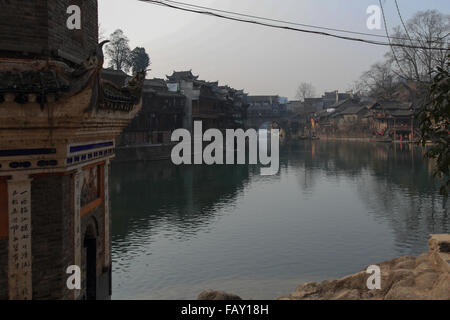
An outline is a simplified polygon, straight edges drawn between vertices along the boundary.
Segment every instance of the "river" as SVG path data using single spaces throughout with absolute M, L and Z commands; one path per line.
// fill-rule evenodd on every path
M 112 215 L 113 299 L 195 299 L 200 292 L 206 289 L 225 290 L 251 299 L 272 299 L 292 292 L 300 283 L 340 277 L 360 271 L 368 265 L 403 255 L 419 255 L 427 250 L 427 241 L 429 233 L 450 233 L 449 204 L 438 194 L 440 182 L 432 177 L 432 165 L 422 158 L 422 151 L 419 147 L 409 145 L 335 141 L 293 142 L 280 150 L 280 172 L 274 176 L 261 176 L 258 166 L 175 166 L 170 161 L 113 163 L 110 186 Z

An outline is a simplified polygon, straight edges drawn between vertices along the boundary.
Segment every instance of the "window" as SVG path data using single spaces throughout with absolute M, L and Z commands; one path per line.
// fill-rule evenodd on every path
M 81 205 L 81 215 L 84 215 L 91 211 L 102 204 L 103 200 L 103 163 L 89 166 L 84 168 L 83 171 L 81 183 L 80 201 Z

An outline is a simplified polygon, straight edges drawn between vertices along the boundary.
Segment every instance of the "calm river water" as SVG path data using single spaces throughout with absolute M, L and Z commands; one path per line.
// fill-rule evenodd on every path
M 368 265 L 403 255 L 417 255 L 426 251 L 428 233 L 450 233 L 449 205 L 438 195 L 439 181 L 433 180 L 430 163 L 422 159 L 421 150 L 413 146 L 354 142 L 332 142 L 319 141 L 291 144 L 282 148 L 280 156 L 280 170 L 277 176 L 262 177 L 257 166 L 191 166 L 175 167 L 170 161 L 154 162 L 113 163 L 110 186 L 113 224 L 113 299 L 195 299 L 200 292 L 206 289 L 226 290 L 246 298 L 261 299 L 272 299 L 291 292 L 301 283 L 339 277 L 360 271 Z

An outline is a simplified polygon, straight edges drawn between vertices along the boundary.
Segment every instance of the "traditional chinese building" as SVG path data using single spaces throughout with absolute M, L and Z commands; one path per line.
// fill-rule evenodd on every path
M 169 91 L 166 82 L 162 79 L 147 79 L 144 83 L 143 94 L 143 103 L 142 108 L 138 114 L 124 131 L 121 135 L 120 141 L 121 145 L 128 146 L 132 146 L 158 144 L 171 144 L 171 135 L 174 130 L 183 127 L 183 120 L 186 97 L 182 93 Z
M 243 91 L 245 90 L 238 90 L 228 86 L 220 86 L 218 89 L 218 94 L 222 96 L 225 100 L 225 114 L 222 123 L 222 129 L 232 129 L 243 128 L 244 122 L 247 118 L 248 102 L 248 94 Z
M 417 127 L 415 118 L 417 111 L 414 104 L 408 102 L 388 101 L 378 101 L 370 107 L 372 114 L 373 127 L 377 135 L 388 136 L 394 140 L 409 141 L 413 141 L 415 136 L 415 131 Z
M 141 91 L 145 74 L 139 73 L 131 79 L 126 87 L 120 87 L 101 78 L 101 71 L 103 63 L 102 44 L 98 45 L 97 1 L 47 0 L 33 1 L 17 0 L 2 3 L 0 14 L 0 299 L 109 299 L 111 292 L 111 254 L 110 213 L 108 191 L 109 165 L 114 155 L 116 137 L 141 108 Z M 69 30 L 66 25 L 67 9 L 73 3 L 81 7 L 81 30 Z M 66 272 L 69 266 L 79 266 L 81 273 L 81 290 L 72 290 L 66 285 L 69 276 Z
M 324 109 L 333 108 L 333 105 L 335 105 L 345 100 L 352 98 L 353 96 L 352 92 L 340 93 L 336 89 L 335 91 L 329 92 L 325 92 L 322 96 L 322 104 L 321 108 Z
M 191 132 L 193 128 L 193 108 L 198 108 L 199 102 L 200 92 L 200 88 L 197 82 L 199 76 L 194 76 L 191 71 L 184 71 L 176 72 L 175 70 L 171 76 L 166 76 L 168 85 L 175 91 L 182 93 L 186 98 L 184 109 L 184 114 L 183 127 Z
M 248 96 L 248 101 L 249 105 L 247 113 L 248 118 L 252 118 L 271 117 L 278 116 L 278 111 L 280 107 L 280 97 L 277 95 L 273 96 Z
M 219 86 L 218 81 L 212 82 L 198 80 L 199 76 L 194 76 L 191 71 L 184 71 L 178 72 L 174 71 L 172 75 L 167 77 L 167 82 L 169 86 L 183 94 L 186 98 L 184 113 L 184 128 L 191 130 L 193 126 L 193 121 L 202 121 L 203 129 L 206 130 L 210 128 L 227 129 L 231 129 L 243 126 L 243 119 L 245 118 L 247 107 L 247 94 L 242 90 L 238 90 L 225 86 Z

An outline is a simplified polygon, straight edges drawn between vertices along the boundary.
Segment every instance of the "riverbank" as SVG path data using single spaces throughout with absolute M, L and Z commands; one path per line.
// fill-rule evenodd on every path
M 329 141 L 357 141 L 372 142 L 376 142 L 376 140 L 375 138 L 363 137 L 333 137 L 321 136 L 319 135 L 320 140 Z
M 366 268 L 359 272 L 336 280 L 327 280 L 319 283 L 311 282 L 302 284 L 291 294 L 280 297 L 276 300 L 450 300 L 450 234 L 444 235 L 431 235 L 428 243 L 429 251 L 417 257 L 405 256 L 393 259 L 376 264 L 380 269 L 381 284 L 380 289 L 368 289 L 367 283 L 372 274 L 368 273 Z M 205 291 L 197 299 L 202 300 L 223 300 L 236 299 L 236 295 L 228 294 L 223 292 Z
M 398 140 L 387 139 L 372 137 L 349 137 L 323 136 L 319 135 L 318 137 L 320 140 L 329 141 L 351 141 L 370 142 L 391 143 L 400 143 L 413 144 L 417 144 L 417 141 L 402 140 L 404 141 Z

